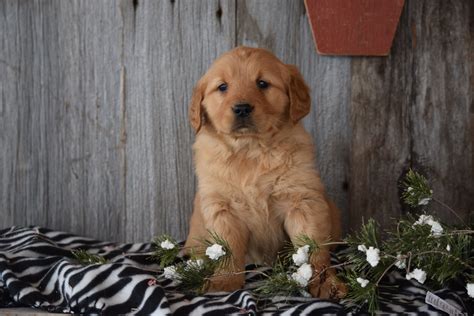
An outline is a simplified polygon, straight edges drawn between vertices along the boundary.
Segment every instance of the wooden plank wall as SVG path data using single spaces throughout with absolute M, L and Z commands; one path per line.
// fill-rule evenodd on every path
M 474 3 L 470 0 L 406 0 L 390 57 L 333 57 L 316 55 L 303 1 L 267 0 L 190 0 L 26 1 L 0 0 L 0 221 L 2 228 L 14 225 L 39 225 L 109 240 L 124 241 L 147 241 L 154 235 L 166 232 L 180 238 L 185 238 L 195 186 L 191 156 L 192 132 L 187 120 L 187 105 L 194 84 L 216 57 L 235 46 L 242 44 L 269 48 L 284 61 L 298 65 L 312 90 L 313 108 L 304 123 L 315 139 L 318 153 L 318 164 L 330 195 L 343 211 L 345 232 L 359 226 L 362 218 L 374 217 L 385 227 L 402 213 L 396 181 L 409 166 L 422 167 L 433 181 L 436 196 L 467 218 L 474 204 L 474 88 Z M 435 205 L 433 210 L 447 222 L 454 221 L 449 212 Z

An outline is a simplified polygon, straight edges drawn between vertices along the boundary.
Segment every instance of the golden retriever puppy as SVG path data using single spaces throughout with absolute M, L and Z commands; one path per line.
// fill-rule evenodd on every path
M 274 260 L 287 239 L 294 241 L 304 234 L 321 243 L 340 239 L 340 217 L 338 209 L 328 199 L 316 168 L 314 148 L 310 136 L 299 121 L 310 112 L 310 99 L 309 90 L 297 68 L 283 63 L 267 50 L 248 47 L 238 47 L 224 54 L 216 60 L 194 89 L 189 112 L 191 124 L 197 133 L 193 149 L 198 184 L 186 247 L 196 247 L 196 239 L 206 237 L 208 230 L 215 232 L 227 240 L 233 253 L 232 264 L 226 276 L 216 276 L 210 281 L 209 291 L 230 291 L 243 287 L 245 275 L 233 273 L 244 270 L 246 262 L 269 264 Z M 324 247 L 310 259 L 315 272 L 308 289 L 314 297 L 337 298 L 345 295 L 345 286 L 336 277 L 332 269 L 319 273 L 330 265 L 329 247 Z

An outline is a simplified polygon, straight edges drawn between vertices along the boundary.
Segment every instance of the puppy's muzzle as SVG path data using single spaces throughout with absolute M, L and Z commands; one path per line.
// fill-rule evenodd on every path
M 253 109 L 252 108 L 249 104 L 245 103 L 240 103 L 242 104 L 236 104 L 232 109 L 232 110 L 237 118 L 244 118 L 249 117 Z

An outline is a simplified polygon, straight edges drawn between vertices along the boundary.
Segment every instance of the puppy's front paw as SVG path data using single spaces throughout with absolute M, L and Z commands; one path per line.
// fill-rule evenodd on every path
M 326 299 L 333 300 L 337 300 L 341 299 L 345 297 L 347 293 L 347 288 L 346 284 L 339 280 L 333 273 L 330 273 L 323 278 L 315 279 L 309 286 L 309 291 L 313 297 L 321 298 Z
M 213 276 L 210 281 L 208 287 L 207 292 L 218 292 L 220 291 L 231 292 L 242 288 L 245 282 L 245 274 L 236 274 L 238 275 L 228 273 L 228 275 Z

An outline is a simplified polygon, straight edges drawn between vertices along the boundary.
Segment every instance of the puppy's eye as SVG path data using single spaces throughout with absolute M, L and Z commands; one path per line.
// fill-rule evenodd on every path
M 218 86 L 218 90 L 222 92 L 226 91 L 228 87 L 227 84 L 224 83 Z
M 263 80 L 259 80 L 257 81 L 257 85 L 260 89 L 264 89 L 268 88 L 269 84 L 269 83 Z

